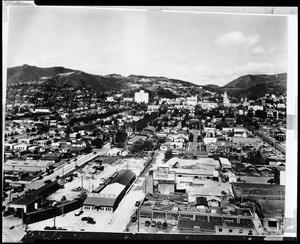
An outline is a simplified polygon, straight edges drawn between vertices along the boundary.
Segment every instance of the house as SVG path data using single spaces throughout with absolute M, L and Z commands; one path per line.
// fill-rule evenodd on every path
M 115 148 L 111 148 L 113 149 L 108 150 L 106 154 L 108 156 L 117 156 L 121 154 L 121 151 L 124 149 Z
M 135 141 L 137 141 L 141 139 L 142 140 L 146 140 L 147 138 L 147 136 L 141 135 L 137 135 L 133 136 L 133 137 L 129 139 L 127 143 L 129 144 L 127 145 L 133 145 Z
M 83 141 L 76 141 L 72 142 L 72 147 L 78 148 L 82 148 L 86 147 L 86 143 Z
M 202 209 L 204 210 L 208 208 L 208 203 L 206 197 L 196 197 L 196 200 L 195 205 L 197 209 Z
M 23 143 L 19 144 L 15 144 L 13 148 L 14 150 L 23 151 L 27 151 L 28 147 L 28 145 L 26 144 L 21 144 Z
M 60 153 L 46 153 L 48 154 L 44 154 L 41 158 L 41 160 L 46 161 L 51 161 L 49 162 L 55 163 L 59 161 L 60 161 L 60 160 L 62 156 L 62 154 Z
M 220 165 L 221 169 L 232 169 L 232 166 L 230 162 L 227 158 L 219 157 Z
M 277 166 L 275 167 L 274 168 L 274 178 L 276 183 L 280 185 L 285 185 L 286 183 L 286 167 L 284 166 Z
M 274 174 L 272 170 L 264 165 L 264 166 L 257 168 L 258 173 L 259 172 L 261 176 L 266 177 L 272 177 Z
M 42 139 L 44 140 L 35 140 L 33 141 L 33 145 L 42 146 L 46 146 L 51 144 L 51 141 L 46 139 Z
M 207 202 L 209 207 L 220 207 L 221 202 L 221 198 L 220 197 L 212 196 L 207 196 Z
M 35 113 L 51 113 L 51 109 L 49 108 L 44 107 L 40 107 L 38 108 L 34 108 L 32 112 Z

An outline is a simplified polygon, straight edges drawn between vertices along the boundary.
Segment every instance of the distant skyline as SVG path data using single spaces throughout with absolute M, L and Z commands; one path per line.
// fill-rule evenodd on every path
M 7 67 L 19 66 L 25 64 L 41 67 L 61 66 L 99 75 L 104 75 L 115 73 L 127 76 L 131 74 L 154 76 L 164 76 L 170 78 L 186 80 L 201 85 L 210 84 L 223 85 L 243 75 L 252 74 L 274 74 L 287 72 L 288 52 L 287 40 L 288 20 L 286 16 L 243 15 L 223 14 L 148 12 L 134 11 L 107 10 L 83 7 L 48 7 L 26 6 L 11 6 L 9 15 L 8 52 Z

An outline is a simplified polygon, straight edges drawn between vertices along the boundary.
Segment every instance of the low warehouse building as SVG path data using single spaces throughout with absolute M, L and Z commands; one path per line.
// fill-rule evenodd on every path
M 116 210 L 119 204 L 135 180 L 136 178 L 135 174 L 128 170 L 124 170 L 119 173 L 106 187 L 102 188 L 100 192 L 96 193 L 95 192 L 89 193 L 86 199 L 83 204 L 83 209 L 87 211 L 113 212 Z
M 12 208 L 16 211 L 20 211 L 23 209 L 25 213 L 38 209 L 41 203 L 42 199 L 47 197 L 59 189 L 60 185 L 55 181 L 48 184 L 46 184 L 39 188 L 35 190 L 34 190 L 28 194 L 26 194 L 19 198 L 15 200 L 8 203 L 7 206 L 8 208 Z
M 37 171 L 41 170 L 42 172 L 46 172 L 48 168 L 52 166 L 54 164 L 50 161 L 34 160 L 7 160 L 4 164 L 4 171 L 11 171 L 9 170 L 18 171 Z

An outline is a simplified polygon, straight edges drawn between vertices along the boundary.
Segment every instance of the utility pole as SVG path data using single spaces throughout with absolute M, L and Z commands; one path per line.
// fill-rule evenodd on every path
M 62 178 L 64 178 L 64 165 L 63 163 L 62 172 Z M 64 183 L 64 179 L 62 179 L 63 181 Z
M 53 206 L 54 210 L 54 228 L 56 225 L 56 202 Z
M 10 188 L 9 201 L 10 203 L 11 199 L 11 194 L 12 188 Z
M 139 221 L 140 219 L 140 215 L 139 206 L 137 210 L 138 226 L 138 233 L 139 231 L 139 227 L 140 221 Z

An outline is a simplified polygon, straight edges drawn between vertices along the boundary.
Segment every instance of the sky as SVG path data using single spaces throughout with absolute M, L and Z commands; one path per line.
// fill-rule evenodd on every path
M 127 76 L 131 74 L 155 76 L 161 76 L 189 81 L 201 85 L 212 84 L 223 85 L 243 75 L 252 74 L 274 74 L 287 72 L 288 54 L 288 19 L 284 16 L 253 15 L 164 12 L 153 12 L 110 10 L 80 7 L 11 6 L 9 12 L 9 26 L 8 37 L 7 66 L 12 67 L 26 64 L 41 67 L 63 66 L 67 68 L 76 69 L 93 74 L 104 75 L 115 73 Z

